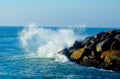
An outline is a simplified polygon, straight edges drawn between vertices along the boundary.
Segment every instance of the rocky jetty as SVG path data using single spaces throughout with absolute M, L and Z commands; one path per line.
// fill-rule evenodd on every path
M 85 40 L 80 42 L 81 41 L 75 41 L 74 45 L 72 47 L 68 48 L 66 48 L 62 50 L 59 52 L 58 53 L 66 55 L 70 61 L 74 62 L 79 65 L 93 67 L 107 69 L 107 70 L 120 71 L 120 30 L 113 30 L 106 32 L 102 32 L 91 37 L 87 37 Z

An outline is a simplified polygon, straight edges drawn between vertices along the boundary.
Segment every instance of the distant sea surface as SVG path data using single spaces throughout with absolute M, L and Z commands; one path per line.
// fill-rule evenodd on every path
M 34 26 L 22 27 L 2 27 L 1 25 L 0 30 L 0 79 L 120 79 L 120 73 L 106 70 L 102 69 L 98 69 L 91 67 L 78 66 L 72 62 L 69 62 L 67 58 L 64 56 L 57 53 L 58 52 L 64 48 L 67 48 L 73 45 L 76 39 L 77 40 L 81 41 L 85 39 L 86 37 L 94 35 L 101 32 L 116 29 L 120 29 L 120 28 L 96 28 L 68 27 L 38 27 Z

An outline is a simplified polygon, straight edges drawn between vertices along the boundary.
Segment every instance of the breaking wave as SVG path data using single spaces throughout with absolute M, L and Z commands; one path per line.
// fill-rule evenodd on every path
M 84 31 L 86 29 L 82 27 L 81 26 L 76 28 L 78 29 L 75 30 L 72 28 L 71 27 L 65 28 L 54 29 L 54 27 L 48 28 L 42 27 L 38 27 L 38 26 L 34 24 L 30 24 L 27 28 L 26 26 L 20 33 L 19 36 L 21 44 L 21 46 L 26 50 L 24 51 L 28 52 L 30 56 L 36 56 L 42 58 L 49 58 L 57 60 L 55 61 L 60 61 L 65 62 L 69 60 L 63 55 L 56 53 L 65 48 L 67 48 L 73 45 L 76 40 L 81 40 L 85 38 L 84 36 L 80 36 L 80 33 Z

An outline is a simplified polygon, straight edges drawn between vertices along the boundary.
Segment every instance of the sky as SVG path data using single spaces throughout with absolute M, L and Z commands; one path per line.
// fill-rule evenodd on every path
M 89 27 L 120 27 L 120 0 L 0 0 L 0 26 L 23 26 L 29 24 L 33 22 L 41 26 L 62 26 L 75 25 L 84 24 Z

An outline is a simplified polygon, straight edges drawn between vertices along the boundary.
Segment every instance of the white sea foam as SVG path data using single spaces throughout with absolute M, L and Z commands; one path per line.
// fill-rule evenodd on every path
M 56 60 L 56 61 L 60 61 L 64 62 L 69 60 L 63 55 L 56 53 L 59 51 L 65 48 L 69 48 L 68 47 L 72 46 L 75 41 L 75 40 L 79 39 L 80 41 L 80 35 L 79 37 L 77 33 L 76 35 L 74 31 L 71 27 L 71 29 L 61 29 L 55 30 L 46 28 L 38 27 L 34 24 L 30 24 L 29 27 L 24 28 L 20 33 L 19 35 L 21 44 L 22 46 L 27 52 L 32 53 L 33 56 L 37 56 L 41 58 L 52 58 Z M 82 38 L 84 38 L 83 36 Z

